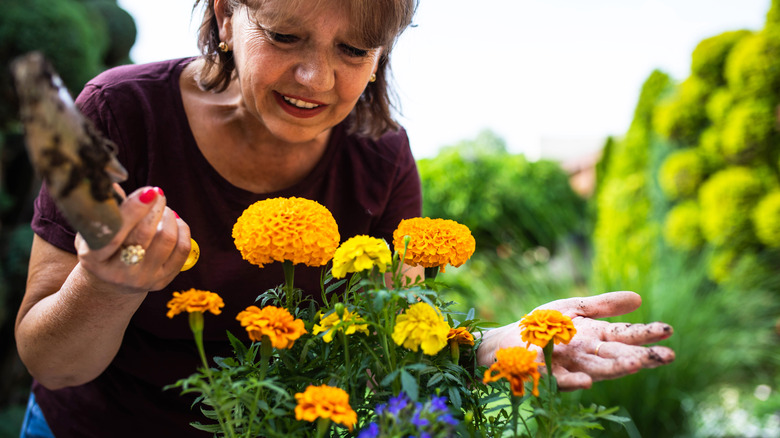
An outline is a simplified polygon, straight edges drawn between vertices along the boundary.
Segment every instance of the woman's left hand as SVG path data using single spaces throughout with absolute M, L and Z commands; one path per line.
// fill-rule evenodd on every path
M 571 317 L 577 332 L 569 344 L 555 344 L 553 356 L 553 372 L 557 379 L 559 388 L 565 391 L 590 388 L 594 381 L 613 379 L 634 373 L 644 368 L 652 368 L 672 362 L 675 358 L 674 351 L 667 347 L 659 346 L 643 347 L 667 338 L 673 334 L 673 327 L 661 322 L 645 324 L 611 323 L 595 319 L 627 314 L 637 309 L 641 304 L 641 297 L 633 292 L 613 292 L 591 297 L 563 299 L 544 304 L 536 309 L 553 309 Z M 503 327 L 485 332 L 477 354 L 479 365 L 488 366 L 494 362 L 496 352 L 501 349 L 517 346 L 527 347 L 521 336 L 521 329 L 517 322 Z M 543 352 L 532 344 L 529 348 L 538 350 L 538 362 L 544 362 Z

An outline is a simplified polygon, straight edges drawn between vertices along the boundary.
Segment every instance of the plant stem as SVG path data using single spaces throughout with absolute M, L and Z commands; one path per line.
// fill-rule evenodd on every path
M 554 343 L 551 339 L 543 349 L 547 373 L 548 392 L 549 402 L 549 415 L 548 419 L 549 423 L 546 428 L 547 430 L 547 436 L 552 436 L 554 423 L 553 419 L 557 416 L 555 410 L 555 392 L 557 388 L 555 384 L 552 368 L 552 358 L 554 347 Z
M 283 268 L 285 279 L 285 284 L 284 288 L 286 293 L 286 298 L 287 310 L 292 314 L 294 314 L 293 303 L 293 294 L 294 270 L 294 266 L 292 262 L 286 259 L 283 263 Z
M 213 397 L 216 386 L 212 373 L 205 354 L 205 350 L 203 342 L 203 333 L 204 321 L 202 312 L 189 312 L 189 324 L 192 331 L 198 352 L 204 368 L 204 372 L 209 382 L 209 394 L 212 399 L 217 416 L 218 421 L 222 430 L 224 431 L 226 436 L 230 437 L 234 437 L 235 433 L 230 422 L 224 416 L 221 408 L 216 397 Z
M 518 422 L 519 410 L 520 398 L 512 394 L 510 397 L 511 402 L 512 414 L 512 418 L 511 423 L 513 436 L 518 437 Z
M 266 335 L 264 335 L 261 340 L 261 359 L 260 380 L 264 380 L 267 374 L 269 366 L 270 358 L 272 350 L 272 346 L 270 338 Z

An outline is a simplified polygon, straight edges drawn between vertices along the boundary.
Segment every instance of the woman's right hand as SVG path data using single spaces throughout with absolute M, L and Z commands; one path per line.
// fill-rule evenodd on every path
M 16 320 L 16 340 L 19 356 L 38 382 L 50 389 L 56 389 L 83 384 L 99 376 L 110 364 L 119 350 L 129 322 L 149 292 L 162 289 L 180 272 L 190 250 L 190 228 L 168 207 L 162 191 L 153 187 L 143 187 L 130 194 L 120 206 L 123 225 L 108 245 L 97 250 L 91 250 L 80 236 L 75 237 L 76 255 L 58 248 L 36 235 L 31 249 L 27 286 Z M 127 264 L 121 260 L 121 252 L 127 245 L 141 245 L 145 250 L 145 256 L 137 264 Z
M 123 222 L 122 227 L 109 244 L 97 250 L 92 250 L 81 236 L 77 235 L 75 243 L 80 264 L 97 281 L 107 283 L 118 292 L 133 293 L 160 290 L 173 280 L 180 271 L 190 251 L 190 231 L 186 223 L 172 210 L 166 206 L 166 199 L 162 190 L 156 187 L 142 187 L 130 194 L 119 207 Z M 134 264 L 128 264 L 121 260 L 122 251 L 130 245 L 139 245 L 145 250 L 141 260 Z M 119 193 L 123 194 L 120 187 L 116 186 Z

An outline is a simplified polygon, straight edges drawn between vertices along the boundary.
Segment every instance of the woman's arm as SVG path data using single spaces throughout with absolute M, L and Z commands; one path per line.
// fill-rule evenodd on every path
M 54 389 L 83 384 L 95 378 L 107 368 L 119 349 L 126 327 L 148 292 L 161 289 L 177 275 L 189 252 L 189 228 L 174 212 L 165 206 L 165 197 L 159 194 L 150 195 L 148 187 L 135 191 L 120 207 L 124 225 L 111 242 L 97 251 L 91 250 L 79 235 L 76 239 L 77 255 L 58 249 L 38 236 L 34 237 L 29 266 L 27 288 L 16 319 L 16 340 L 20 357 L 33 377 L 47 388 Z M 120 249 L 129 244 L 140 244 L 147 250 L 144 259 L 136 265 L 126 265 L 119 258 Z

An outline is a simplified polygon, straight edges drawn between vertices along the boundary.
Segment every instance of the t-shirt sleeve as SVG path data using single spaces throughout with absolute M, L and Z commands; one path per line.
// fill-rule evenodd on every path
M 391 244 L 393 231 L 397 228 L 401 220 L 421 216 L 422 212 L 422 197 L 420 176 L 405 131 L 402 131 L 403 135 L 397 136 L 401 141 L 397 157 L 396 171 L 390 191 L 387 205 L 382 216 L 372 231 L 372 235 L 384 238 Z
M 49 243 L 68 252 L 75 253 L 74 241 L 76 233 L 64 217 L 51 196 L 44 181 L 37 197 L 34 202 L 34 209 L 31 227 L 35 233 Z M 99 131 L 105 132 L 100 110 L 103 106 L 98 88 L 88 84 L 76 100 L 76 105 L 84 115 L 94 123 Z

